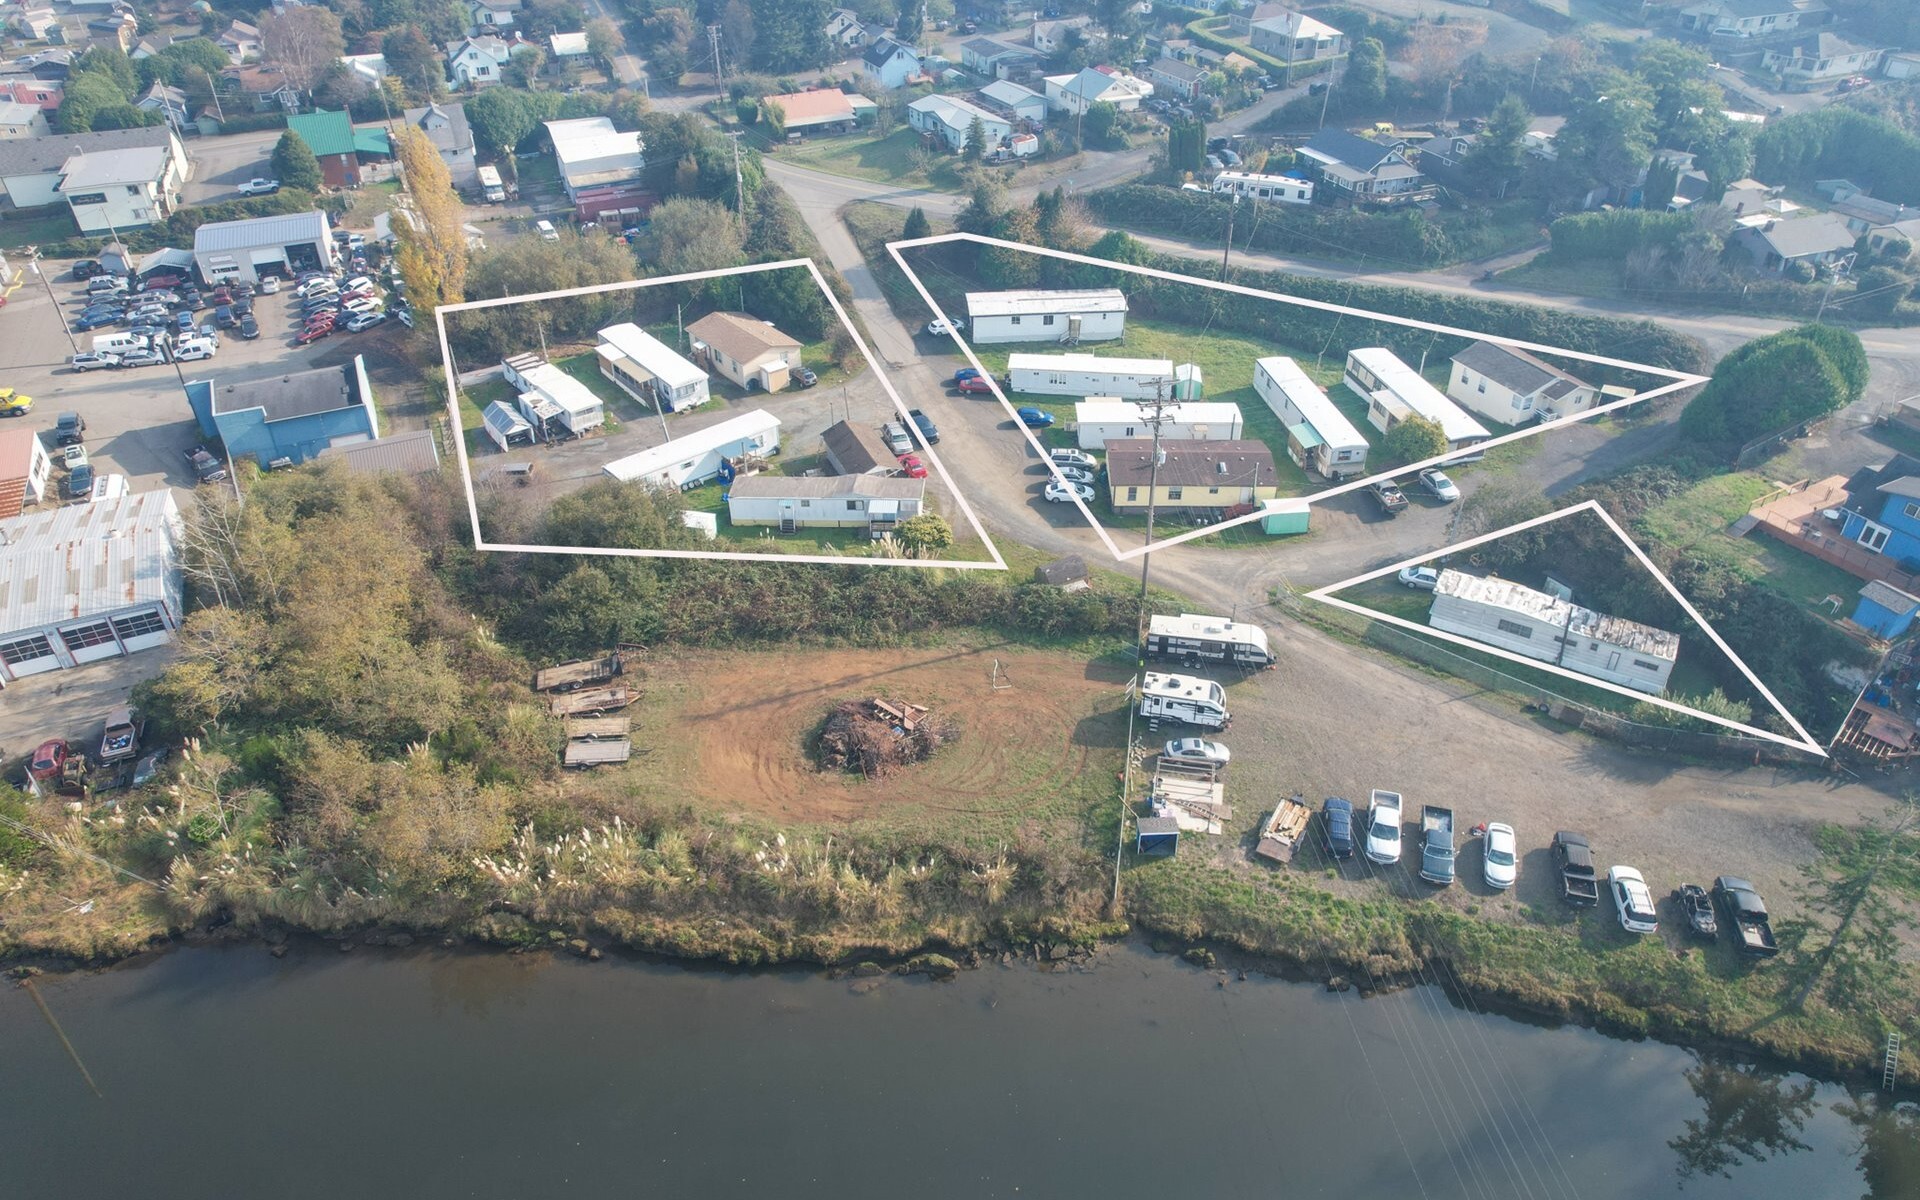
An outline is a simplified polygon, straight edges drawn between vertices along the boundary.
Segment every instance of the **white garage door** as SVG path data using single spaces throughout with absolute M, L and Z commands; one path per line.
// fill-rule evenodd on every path
M 77 664 L 87 663 L 117 656 L 122 653 L 120 646 L 114 637 L 110 622 L 102 620 L 61 628 L 58 633 Z
M 0 642 L 0 663 L 4 663 L 6 671 L 13 679 L 57 669 L 61 665 L 49 638 L 42 633 L 26 637 Z
M 126 616 L 113 618 L 112 626 L 120 641 L 129 653 L 166 644 L 170 639 L 171 635 L 158 609 L 149 609 Z

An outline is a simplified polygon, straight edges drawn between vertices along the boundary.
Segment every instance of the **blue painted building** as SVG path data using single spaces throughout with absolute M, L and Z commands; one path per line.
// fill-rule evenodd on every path
M 263 379 L 225 384 L 197 380 L 186 385 L 190 404 L 204 436 L 221 440 L 232 458 L 253 457 L 263 467 L 301 464 L 331 447 L 372 440 L 379 436 L 377 412 L 362 356 L 356 355 L 349 363 Z
M 1920 609 L 1920 599 L 1884 582 L 1872 581 L 1859 591 L 1859 601 L 1851 619 L 1856 624 L 1886 641 L 1893 641 L 1905 635 L 1911 628 Z
M 1910 572 L 1920 565 L 1920 473 L 1895 475 L 1884 469 L 1866 486 L 1849 486 L 1850 506 L 1844 516 L 1843 536 L 1870 551 L 1881 554 Z

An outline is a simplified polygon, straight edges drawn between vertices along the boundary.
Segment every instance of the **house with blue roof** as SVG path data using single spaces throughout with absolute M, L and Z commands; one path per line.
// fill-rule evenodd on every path
M 357 354 L 349 363 L 250 381 L 222 384 L 204 380 L 187 383 L 188 401 L 204 436 L 221 440 L 232 460 L 251 456 L 263 467 L 297 465 L 331 448 L 379 438 L 378 414 L 362 356 Z

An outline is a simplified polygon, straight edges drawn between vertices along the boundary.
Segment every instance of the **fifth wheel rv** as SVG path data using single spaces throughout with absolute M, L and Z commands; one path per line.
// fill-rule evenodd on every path
M 1232 717 L 1225 704 L 1224 690 L 1218 683 L 1199 677 L 1149 672 L 1144 675 L 1140 691 L 1139 714 L 1148 718 L 1172 720 L 1209 728 L 1226 729 Z
M 1249 669 L 1271 667 L 1274 662 L 1265 630 L 1255 624 L 1237 622 L 1215 616 L 1183 614 L 1178 616 L 1152 615 L 1145 647 L 1148 655 L 1194 665 L 1204 662 L 1225 663 Z

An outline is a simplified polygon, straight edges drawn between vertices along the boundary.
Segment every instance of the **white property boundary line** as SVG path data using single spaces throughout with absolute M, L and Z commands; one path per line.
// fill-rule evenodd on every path
M 972 508 L 937 455 L 929 448 L 901 396 L 811 258 L 801 258 L 552 291 L 471 301 L 436 307 L 434 314 L 443 360 L 450 420 L 459 435 L 455 441 L 476 549 L 484 551 L 817 564 L 1006 570 L 1008 566 Z M 446 314 L 511 305 L 795 268 L 806 268 L 892 402 L 901 421 L 921 453 L 939 475 L 991 557 L 987 560 L 927 559 L 632 548 L 562 546 L 488 542 L 482 532 L 473 475 L 464 440 L 465 431 L 458 404 L 458 387 L 446 322 Z
M 957 241 L 970 241 L 1120 271 L 1369 320 L 1474 339 L 1672 379 L 1668 385 L 1543 425 L 1536 425 L 1394 469 L 1336 485 L 1300 498 L 1309 504 L 1536 435 L 1550 429 L 1586 421 L 1619 409 L 1709 381 L 1706 377 L 1494 335 L 1141 266 L 1119 263 L 1087 255 L 967 233 L 955 233 L 887 243 L 887 250 L 937 318 L 947 323 L 951 335 L 970 364 L 987 380 L 990 390 L 1057 481 L 1065 482 L 1035 432 L 1020 422 L 1017 411 L 967 343 L 952 327 L 952 323 L 905 258 L 901 251 Z M 1088 507 L 1069 486 L 1073 502 L 1115 558 L 1123 561 L 1262 519 L 1265 512 L 1258 511 L 1122 551 Z
M 1827 753 L 1625 531 L 1595 499 L 1587 501 L 1344 580 L 1307 593 L 1307 598 L 1417 633 L 1644 702 L 1825 758 Z M 1443 555 L 1456 553 L 1581 512 L 1591 512 L 1598 516 L 1746 678 L 1800 736 L 1800 741 L 1589 676 L 1337 598 L 1333 593 L 1374 580 Z

